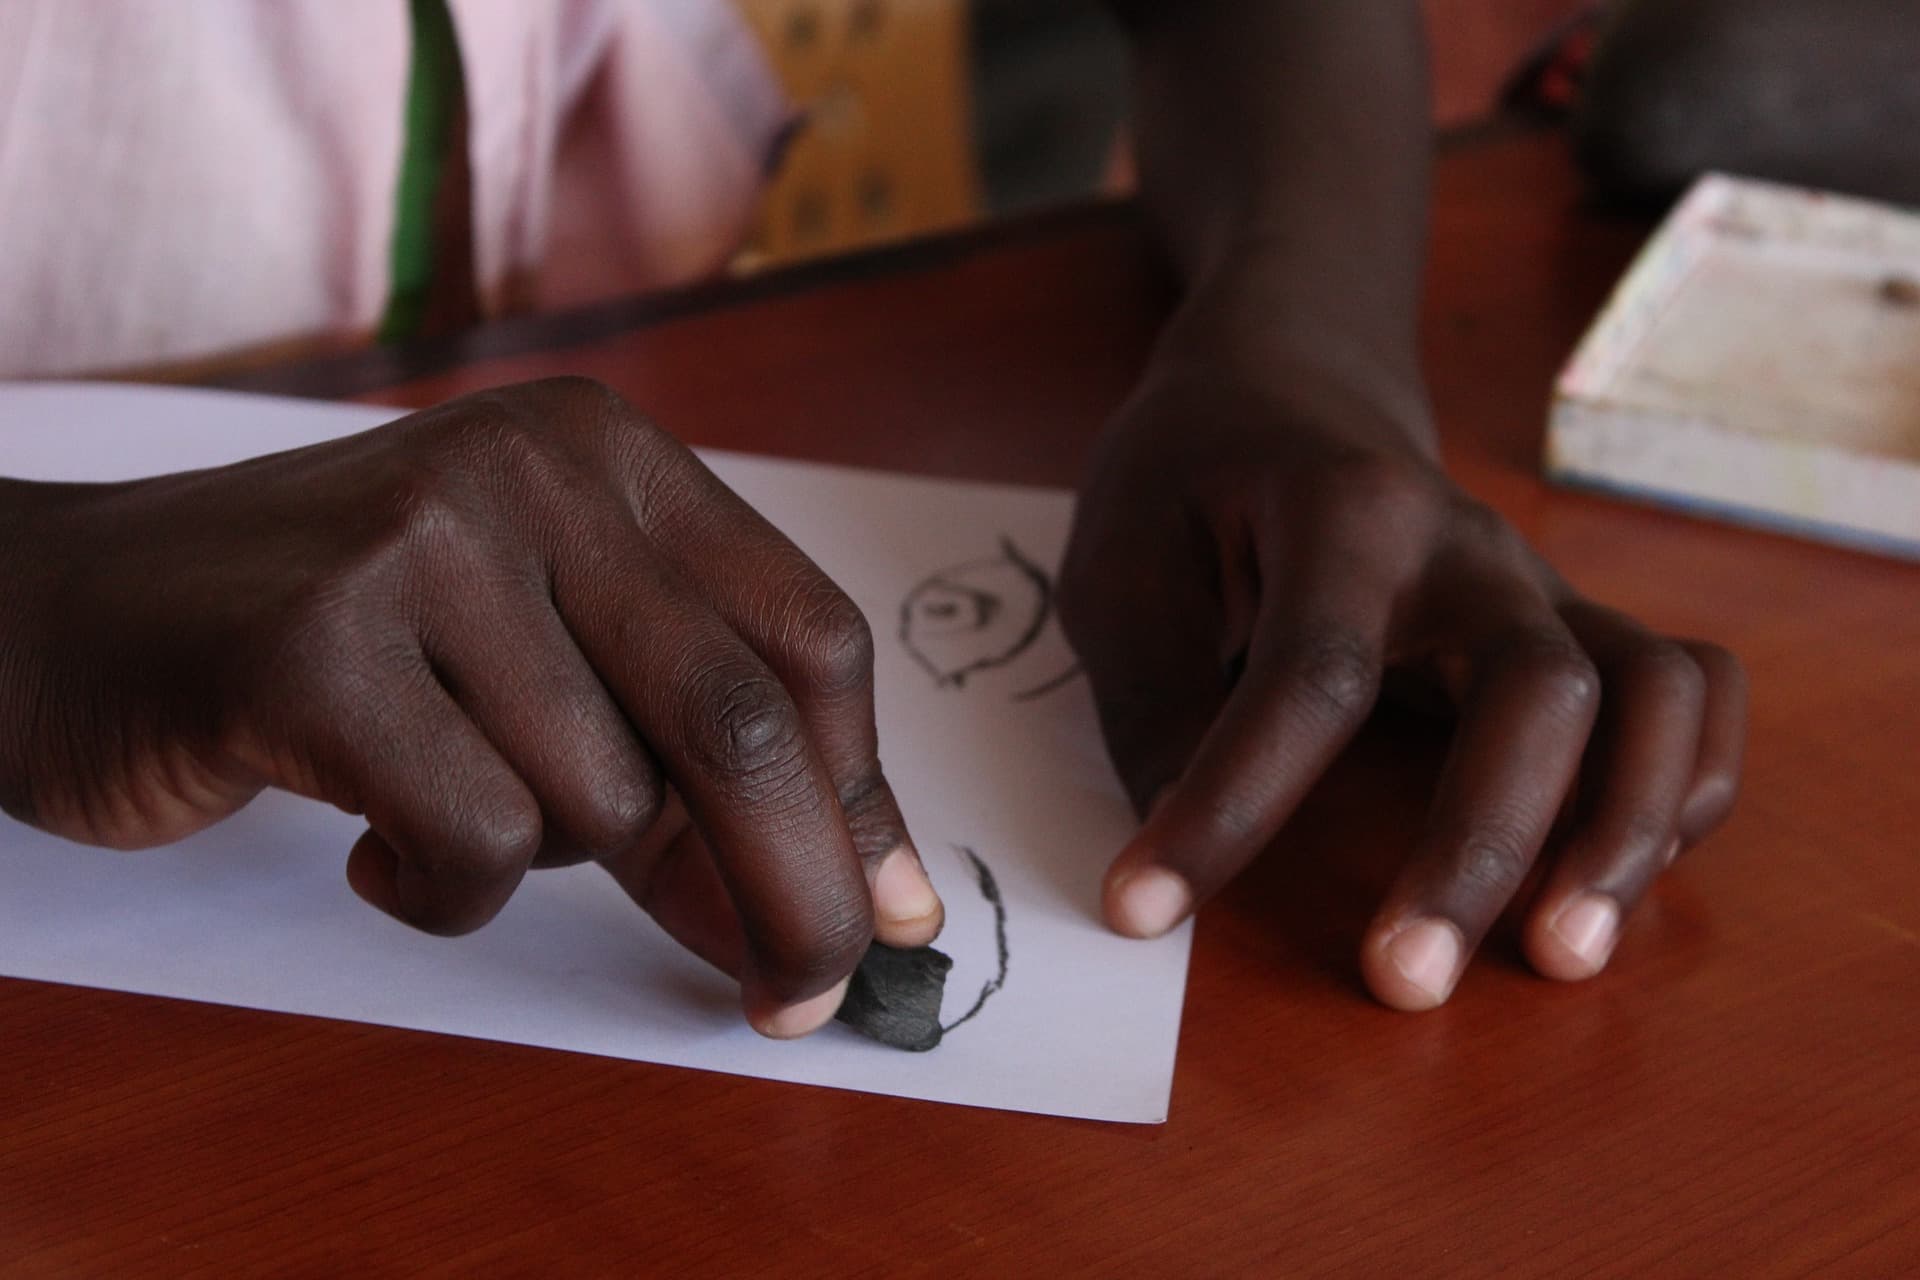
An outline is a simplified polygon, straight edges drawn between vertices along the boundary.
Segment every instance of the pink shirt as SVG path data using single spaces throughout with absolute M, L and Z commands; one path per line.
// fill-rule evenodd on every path
M 272 343 L 363 337 L 375 329 L 386 304 L 411 44 L 405 0 L 3 0 L 0 20 L 0 376 L 61 375 L 202 359 Z M 789 112 L 750 32 L 725 0 L 452 0 L 468 91 L 476 273 L 484 305 L 497 309 L 511 291 L 550 305 L 679 282 L 716 269 L 737 242 Z

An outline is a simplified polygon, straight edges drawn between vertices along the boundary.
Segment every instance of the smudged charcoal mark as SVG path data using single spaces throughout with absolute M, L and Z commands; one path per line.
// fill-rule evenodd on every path
M 969 674 L 1010 664 L 1040 637 L 1052 609 L 1052 585 L 1049 576 L 1002 535 L 999 557 L 951 566 L 934 573 L 911 589 L 901 607 L 898 636 L 907 653 L 942 686 L 963 687 Z
M 1085 673 L 1081 664 L 1076 662 L 1062 673 L 1040 684 L 1012 695 L 1011 701 L 1021 702 L 1034 701 L 1063 688 Z
M 997 957 L 997 974 L 984 984 L 978 998 L 965 1014 L 943 1028 L 943 1034 L 951 1032 L 980 1013 L 988 999 L 1004 986 L 1009 967 L 1009 951 L 1007 935 L 1007 915 L 1004 902 L 996 880 L 986 864 L 970 847 L 955 846 L 973 867 L 981 894 L 994 910 Z
M 1920 309 L 1920 280 L 1898 275 L 1888 277 L 1879 285 L 1878 294 L 1881 301 L 1888 306 L 1903 309 Z
M 898 949 L 874 942 L 852 976 L 836 1019 L 862 1034 L 892 1047 L 915 1052 L 927 1052 L 939 1044 L 944 1033 L 939 1018 L 945 982 L 953 962 L 947 955 L 930 947 Z

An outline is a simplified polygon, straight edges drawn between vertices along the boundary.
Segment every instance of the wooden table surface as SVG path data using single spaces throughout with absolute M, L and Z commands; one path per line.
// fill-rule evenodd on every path
M 0 1275 L 518 1274 L 1145 1275 L 1900 1275 L 1920 1260 L 1920 568 L 1662 514 L 1543 486 L 1535 466 L 1549 381 L 1645 229 L 1583 212 L 1559 141 L 1522 135 L 1454 147 L 1442 162 L 1428 332 L 1433 382 L 1455 469 L 1586 589 L 1664 628 L 1727 642 L 1750 663 L 1755 698 L 1746 796 L 1729 827 L 1676 868 L 1632 921 L 1610 973 L 1580 987 L 1538 981 L 1500 940 L 1441 1012 L 1390 1014 L 1363 995 L 1354 950 L 1374 892 L 1414 829 L 1437 743 L 1407 724 L 1376 726 L 1267 858 L 1200 917 L 1169 1124 L 1137 1128 L 962 1109 L 402 1031 L 15 981 L 0 982 Z M 1132 214 L 1114 209 L 566 318 L 511 323 L 450 343 L 255 377 L 255 385 L 419 404 L 492 382 L 566 371 L 603 377 L 696 443 L 953 475 L 1069 483 L 1085 446 L 1136 370 L 1166 296 Z

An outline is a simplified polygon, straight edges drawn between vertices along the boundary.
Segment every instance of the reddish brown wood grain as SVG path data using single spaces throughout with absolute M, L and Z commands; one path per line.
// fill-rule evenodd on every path
M 1500 942 L 1442 1012 L 1388 1014 L 1361 994 L 1352 952 L 1372 891 L 1412 830 L 1437 744 L 1418 725 L 1378 725 L 1261 865 L 1200 917 L 1170 1124 L 1140 1129 L 950 1108 L 405 1032 L 19 982 L 0 982 L 0 1275 L 1279 1275 L 1903 1275 L 1920 1259 L 1920 830 L 1913 763 L 1920 719 L 1920 569 L 1548 489 L 1534 467 L 1549 379 L 1643 232 L 1583 214 L 1557 141 L 1520 138 L 1455 151 L 1442 165 L 1429 334 L 1433 383 L 1454 466 L 1584 586 L 1663 627 L 1728 642 L 1751 664 L 1755 707 L 1747 793 L 1731 826 L 1681 864 L 1632 923 L 1611 973 L 1583 987 L 1537 981 Z M 964 249 L 917 251 L 806 290 L 761 286 L 757 302 L 667 310 L 614 336 L 473 363 L 392 391 L 411 405 L 504 378 L 579 371 L 611 380 L 695 442 L 960 475 L 1061 482 L 1141 357 L 1160 302 L 1138 232 L 1103 214 Z M 564 331 L 521 329 L 493 346 L 565 342 Z

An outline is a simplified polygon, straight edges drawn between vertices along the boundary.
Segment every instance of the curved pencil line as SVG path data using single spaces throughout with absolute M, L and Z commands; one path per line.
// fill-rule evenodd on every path
M 965 1014 L 942 1028 L 942 1037 L 979 1014 L 988 999 L 1004 985 L 1009 966 L 1006 910 L 997 882 L 988 867 L 971 848 L 955 845 L 956 849 L 969 861 L 975 873 L 981 893 L 994 910 L 998 966 L 996 975 L 984 984 L 977 999 Z
M 915 586 L 901 602 L 898 619 L 897 638 L 912 660 L 929 673 L 934 679 L 937 686 L 943 686 L 949 682 L 943 673 L 913 645 L 911 638 L 912 606 L 915 598 L 921 589 L 934 579 L 929 579 Z
M 1024 702 L 1037 700 L 1064 687 L 1084 673 L 1083 665 L 1076 661 L 1073 665 L 1058 675 L 1038 685 L 1011 695 L 1011 701 Z
M 1025 556 L 1009 536 L 1001 534 L 1000 543 L 1004 556 L 1033 583 L 1039 593 L 1040 604 L 1029 626 L 1017 644 L 1000 662 L 1005 663 L 1022 654 L 1037 640 L 1044 629 L 1054 609 L 1053 583 L 1048 573 Z
M 978 560 L 940 570 L 915 584 L 901 603 L 898 616 L 898 640 L 915 662 L 932 676 L 939 687 L 963 687 L 971 674 L 1008 665 L 1027 651 L 1041 635 L 1053 611 L 1053 586 L 1048 574 L 1024 555 L 1008 535 L 1001 534 L 999 540 L 1002 555 L 1001 560 Z M 964 591 L 947 582 L 948 577 L 971 569 L 1000 564 L 1002 559 L 1032 583 L 1039 597 L 1039 606 L 1023 632 L 1006 652 L 977 660 L 951 672 L 942 671 L 913 645 L 911 638 L 913 602 L 922 591 L 937 584 Z

